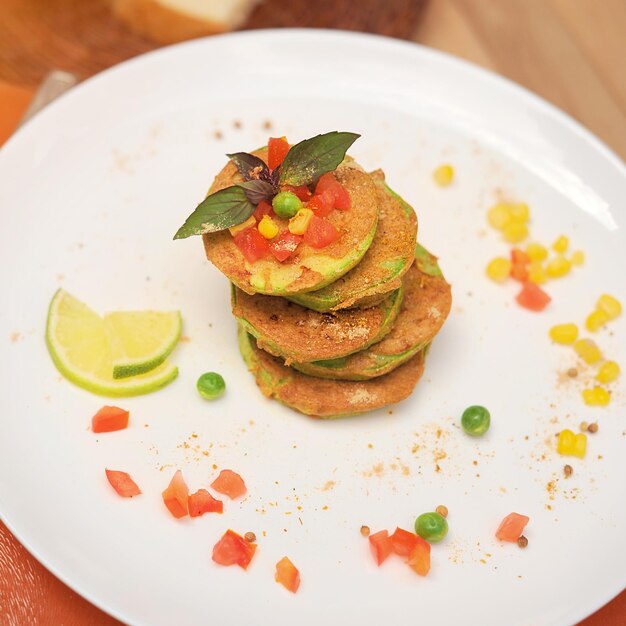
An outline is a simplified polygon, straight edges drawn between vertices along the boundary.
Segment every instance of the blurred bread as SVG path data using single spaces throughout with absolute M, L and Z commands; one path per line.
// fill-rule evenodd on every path
M 197 37 L 230 31 L 237 28 L 245 22 L 254 7 L 261 0 L 113 0 L 113 13 L 137 32 L 160 43 L 173 43 Z

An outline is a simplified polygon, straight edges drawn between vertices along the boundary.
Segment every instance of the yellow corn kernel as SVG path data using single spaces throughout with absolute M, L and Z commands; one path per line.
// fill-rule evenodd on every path
M 514 243 L 518 243 L 524 240 L 528 235 L 528 228 L 525 223 L 517 221 L 512 221 L 506 224 L 502 230 L 504 238 L 507 242 Z
M 538 243 L 529 243 L 526 247 L 526 253 L 531 261 L 532 262 L 537 261 L 541 261 L 545 260 L 548 256 L 548 250 L 542 245 Z
M 599 309 L 594 310 L 586 319 L 585 325 L 587 329 L 592 332 L 596 332 L 598 330 L 608 321 L 608 317 L 606 313 Z
M 575 456 L 582 458 L 585 456 L 586 450 L 587 438 L 585 434 L 581 433 L 576 434 L 572 431 L 568 429 L 565 429 L 560 432 L 557 444 L 557 452 L 562 455 Z
M 602 355 L 599 349 L 593 340 L 587 339 L 580 339 L 574 343 L 574 349 L 580 358 L 581 357 L 587 364 L 592 364 L 596 363 L 602 359 Z
M 621 304 L 618 300 L 611 296 L 607 294 L 601 295 L 596 304 L 596 309 L 601 310 L 605 312 L 609 320 L 614 319 L 619 316 L 622 310 Z
M 297 235 L 303 235 L 307 230 L 311 219 L 313 215 L 313 211 L 311 209 L 301 208 L 296 215 L 289 220 L 288 228 L 291 233 Z
M 574 343 L 578 336 L 578 329 L 576 325 L 572 323 L 566 323 L 562 324 L 556 325 L 550 329 L 549 334 L 550 338 L 556 343 L 565 345 Z
M 556 252 L 560 254 L 564 254 L 567 250 L 569 243 L 569 238 L 561 234 L 552 245 L 552 249 Z
M 438 186 L 443 187 L 450 185 L 453 181 L 454 175 L 454 170 L 452 166 L 448 164 L 443 164 L 436 168 L 433 173 L 433 177 L 435 181 Z
M 525 223 L 529 221 L 530 216 L 528 204 L 524 203 L 516 203 L 511 205 L 510 212 L 513 220 Z
M 544 267 L 541 261 L 532 261 L 529 266 L 528 276 L 528 280 L 536 284 L 544 284 L 547 280 L 547 275 Z
M 279 233 L 279 228 L 277 224 L 268 215 L 264 215 L 259 223 L 258 228 L 260 234 L 266 239 L 272 239 Z
M 572 264 L 572 265 L 579 266 L 584 264 L 585 260 L 585 256 L 583 251 L 577 250 L 578 251 L 574 251 L 572 255 L 570 260 Z
M 606 384 L 612 382 L 618 378 L 621 372 L 619 364 L 613 361 L 606 361 L 600 368 L 596 377 L 599 382 Z
M 608 391 L 603 388 L 599 386 L 596 386 L 591 389 L 586 389 L 582 391 L 583 400 L 587 405 L 592 406 L 605 406 L 609 404 L 610 400 L 610 395 Z
M 503 230 L 506 225 L 512 220 L 511 207 L 509 204 L 502 202 L 498 202 L 489 209 L 487 213 L 487 218 L 490 225 L 497 230 Z
M 509 277 L 512 266 L 511 260 L 501 257 L 496 257 L 489 262 L 486 269 L 486 273 L 489 278 L 496 282 L 504 282 Z
M 556 278 L 563 277 L 571 271 L 571 263 L 568 259 L 561 255 L 557 255 L 548 261 L 546 268 L 547 275 L 551 278 Z
M 242 223 L 229 228 L 230 233 L 234 237 L 239 233 L 251 227 L 256 225 L 256 219 L 251 215 L 246 221 Z

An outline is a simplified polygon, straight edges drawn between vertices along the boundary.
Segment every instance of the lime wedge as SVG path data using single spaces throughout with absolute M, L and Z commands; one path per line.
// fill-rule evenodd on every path
M 53 361 L 60 372 L 69 380 L 81 387 L 96 394 L 115 397 L 140 395 L 161 388 L 176 378 L 178 372 L 178 368 L 166 361 L 147 373 L 122 379 L 113 379 L 113 354 L 119 354 L 123 342 L 113 336 L 102 318 L 84 304 L 60 288 L 54 295 L 49 308 L 46 332 L 46 342 Z
M 165 361 L 178 342 L 181 333 L 182 323 L 180 312 L 135 311 L 107 313 L 104 317 L 105 330 L 107 334 L 112 351 L 113 371 L 113 378 L 118 379 L 141 374 L 152 370 Z

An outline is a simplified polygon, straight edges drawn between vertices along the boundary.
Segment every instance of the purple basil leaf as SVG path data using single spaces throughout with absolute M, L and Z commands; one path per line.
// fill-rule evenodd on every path
M 239 172 L 246 181 L 261 179 L 266 179 L 270 174 L 269 169 L 263 160 L 256 156 L 245 152 L 237 152 L 239 153 L 227 154 L 227 155 L 235 164 Z
M 272 197 L 276 194 L 276 189 L 271 183 L 261 180 L 252 180 L 236 185 L 239 187 L 244 189 L 248 200 L 255 205 L 259 204 L 262 200 L 270 201 Z

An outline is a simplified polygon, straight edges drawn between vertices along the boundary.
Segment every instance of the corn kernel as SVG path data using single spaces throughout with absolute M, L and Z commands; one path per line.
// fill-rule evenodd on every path
M 550 338 L 556 343 L 565 345 L 574 343 L 578 336 L 578 329 L 576 325 L 572 323 L 566 323 L 562 324 L 556 325 L 550 329 L 549 334 Z
M 504 238 L 507 242 L 514 243 L 518 243 L 524 240 L 528 235 L 528 229 L 525 223 L 516 221 L 512 221 L 507 223 L 502 230 Z
M 311 209 L 301 208 L 296 215 L 289 220 L 288 228 L 291 233 L 297 235 L 303 235 L 307 231 L 310 221 L 313 216 L 313 212 Z
M 608 317 L 606 313 L 600 309 L 596 309 L 587 317 L 585 325 L 587 329 L 592 332 L 596 332 L 598 330 L 608 321 Z
M 511 260 L 501 257 L 496 257 L 489 262 L 486 268 L 486 275 L 492 280 L 496 282 L 504 282 L 509 277 L 512 266 Z
M 567 250 L 569 243 L 569 238 L 561 234 L 552 245 L 552 249 L 556 252 L 560 254 L 564 254 Z
M 487 218 L 490 225 L 497 230 L 502 230 L 512 220 L 511 209 L 509 204 L 502 202 L 498 202 L 489 209 L 487 213 Z
M 582 391 L 583 400 L 587 405 L 592 406 L 605 406 L 609 404 L 610 400 L 610 395 L 608 391 L 603 388 L 599 386 L 596 386 L 591 389 L 586 389 Z
M 529 243 L 526 247 L 526 252 L 531 261 L 541 261 L 545 260 L 548 256 L 548 250 L 542 245 L 538 243 Z
M 528 276 L 528 280 L 536 284 L 544 284 L 547 280 L 547 275 L 544 267 L 541 261 L 532 261 L 529 267 Z
M 513 220 L 525 223 L 529 221 L 530 216 L 528 204 L 524 203 L 511 204 L 510 213 Z
M 580 339 L 574 343 L 574 349 L 580 358 L 581 357 L 587 364 L 594 364 L 602 359 L 602 355 L 599 349 L 593 340 L 587 339 Z
M 605 312 L 609 320 L 614 319 L 619 316 L 622 310 L 621 304 L 618 300 L 611 296 L 607 294 L 601 295 L 596 304 L 596 309 L 601 310 Z
M 557 255 L 548 261 L 546 268 L 547 275 L 551 278 L 557 278 L 562 277 L 569 273 L 571 269 L 571 263 L 568 259 L 561 255 Z
M 557 444 L 557 452 L 562 455 L 575 456 L 582 458 L 585 456 L 586 450 L 587 438 L 585 434 L 581 433 L 576 434 L 572 431 L 568 429 L 565 429 L 560 432 Z
M 612 382 L 618 378 L 621 372 L 619 364 L 613 361 L 606 361 L 600 368 L 596 377 L 598 381 L 605 384 Z
M 239 233 L 247 229 L 256 225 L 256 219 L 251 215 L 246 221 L 242 223 L 229 228 L 230 233 L 234 237 Z
M 279 233 L 279 228 L 277 224 L 268 215 L 264 215 L 259 223 L 258 228 L 260 234 L 266 239 L 272 239 Z
M 433 177 L 435 181 L 438 186 L 442 187 L 450 185 L 453 181 L 454 175 L 454 170 L 452 166 L 448 164 L 443 164 L 436 168 L 433 173 Z
M 578 250 L 574 252 L 573 253 L 570 260 L 572 264 L 572 265 L 579 266 L 584 264 L 585 260 L 585 256 L 583 251 Z

